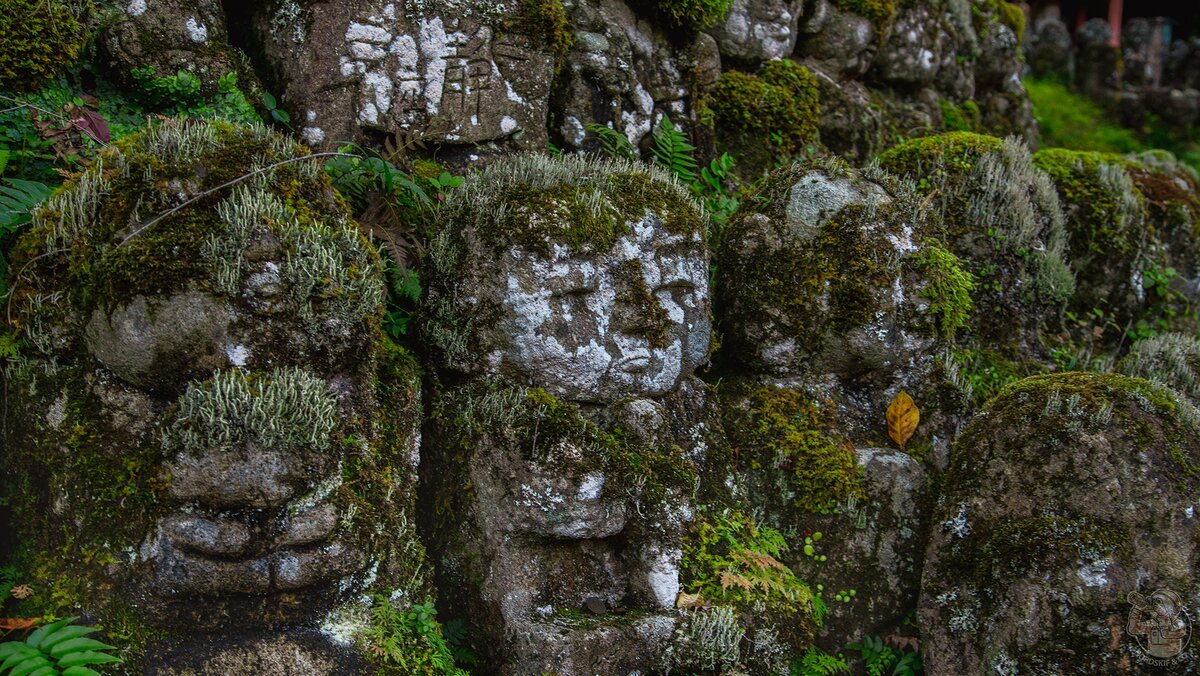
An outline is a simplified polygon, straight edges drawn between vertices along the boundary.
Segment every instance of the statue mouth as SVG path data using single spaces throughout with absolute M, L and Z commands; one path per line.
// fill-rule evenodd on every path
M 366 558 L 360 551 L 332 536 L 337 526 L 336 514 L 330 505 L 322 505 L 298 515 L 272 536 L 232 519 L 177 513 L 162 519 L 156 532 L 142 547 L 141 558 L 151 565 L 156 588 L 161 595 L 173 597 L 228 595 L 261 595 L 284 591 L 293 591 L 330 583 L 360 571 L 364 567 Z
M 617 362 L 614 368 L 619 371 L 627 373 L 641 373 L 648 370 L 652 361 L 651 356 L 647 353 L 642 353 L 623 358 Z

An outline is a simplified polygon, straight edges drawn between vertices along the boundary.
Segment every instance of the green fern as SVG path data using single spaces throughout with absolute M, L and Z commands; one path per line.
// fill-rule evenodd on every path
M 31 220 L 31 211 L 36 205 L 51 195 L 52 188 L 40 182 L 17 179 L 4 179 L 5 185 L 0 185 L 0 238 L 8 235 L 21 225 Z
M 636 162 L 640 159 L 638 152 L 624 134 L 604 125 L 592 122 L 587 125 L 587 131 L 596 136 L 601 145 L 602 151 L 609 157 L 628 160 Z
M 802 658 L 794 662 L 792 668 L 792 676 L 834 676 L 840 674 L 849 674 L 850 670 L 846 661 L 840 656 L 831 655 L 814 646 L 809 648 Z
M 655 163 L 672 174 L 682 182 L 690 186 L 696 183 L 699 166 L 693 155 L 696 148 L 687 142 L 687 138 L 671 121 L 668 117 L 664 116 L 654 132 L 654 140 L 653 153 Z
M 79 626 L 71 624 L 79 617 L 69 617 L 35 629 L 24 641 L 11 641 L 0 644 L 0 674 L 51 676 L 100 676 L 91 666 L 121 662 L 122 660 L 105 652 L 115 647 L 85 636 L 100 630 L 94 627 Z

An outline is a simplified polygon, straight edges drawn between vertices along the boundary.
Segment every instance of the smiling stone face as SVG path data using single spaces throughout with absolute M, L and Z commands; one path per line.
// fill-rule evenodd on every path
M 579 256 L 560 246 L 548 260 L 513 247 L 504 258 L 499 272 L 504 282 L 501 327 L 512 340 L 489 356 L 491 363 L 501 371 L 548 390 L 557 397 L 605 404 L 622 397 L 657 397 L 674 389 L 682 374 L 692 373 L 705 359 L 709 337 L 707 271 L 702 246 L 697 237 L 669 234 L 654 217 L 639 222 L 604 255 Z
M 568 158 L 551 159 L 528 156 L 495 165 L 459 190 L 444 212 L 450 228 L 434 242 L 429 339 L 449 366 L 461 371 L 502 375 L 517 384 L 541 387 L 557 398 L 605 405 L 623 398 L 657 398 L 673 391 L 706 360 L 710 337 L 708 266 L 700 213 L 683 189 L 665 176 L 634 165 Z

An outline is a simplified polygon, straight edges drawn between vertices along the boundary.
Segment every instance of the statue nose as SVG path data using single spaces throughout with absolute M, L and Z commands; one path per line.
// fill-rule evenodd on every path
M 271 449 L 240 448 L 181 453 L 168 465 L 170 476 L 168 495 L 182 502 L 195 502 L 220 509 L 240 508 L 261 509 L 281 506 L 294 497 L 305 480 L 307 469 L 302 454 Z

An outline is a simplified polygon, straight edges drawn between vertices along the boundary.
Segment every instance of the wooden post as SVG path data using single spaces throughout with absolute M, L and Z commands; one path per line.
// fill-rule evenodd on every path
M 1108 19 L 1112 36 L 1109 44 L 1115 47 L 1120 45 L 1120 35 L 1123 12 L 1123 0 L 1109 0 L 1108 13 Z

